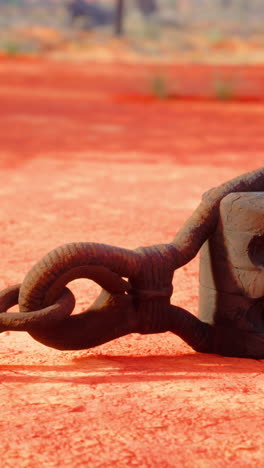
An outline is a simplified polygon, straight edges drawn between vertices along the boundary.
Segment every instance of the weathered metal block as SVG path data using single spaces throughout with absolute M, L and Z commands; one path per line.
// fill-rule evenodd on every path
M 263 305 L 264 293 L 264 192 L 251 192 L 249 193 L 232 193 L 228 195 L 221 201 L 219 221 L 216 230 L 202 247 L 200 255 L 200 284 L 199 317 L 202 321 L 212 324 L 236 327 L 246 329 L 252 329 L 252 323 L 258 326 L 260 319 L 259 315 L 262 311 L 261 302 Z

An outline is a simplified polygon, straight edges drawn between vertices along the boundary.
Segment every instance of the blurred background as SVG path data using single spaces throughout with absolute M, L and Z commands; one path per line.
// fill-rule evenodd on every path
M 197 63 L 222 63 L 243 64 L 262 63 L 264 55 L 264 32 L 263 28 L 264 12 L 264 0 L 96 0 L 0 0 L 0 53 L 12 56 L 20 54 L 44 54 L 49 56 L 106 60 L 147 61 L 172 61 Z

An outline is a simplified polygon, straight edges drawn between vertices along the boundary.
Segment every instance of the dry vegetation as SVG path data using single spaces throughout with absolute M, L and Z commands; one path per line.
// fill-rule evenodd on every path
M 145 61 L 185 62 L 198 63 L 227 63 L 242 64 L 263 63 L 264 53 L 264 35 L 262 27 L 264 15 L 264 8 L 260 1 L 254 0 L 249 4 L 243 0 L 215 1 L 200 0 L 195 2 L 191 0 L 170 0 L 159 2 L 159 13 L 143 19 L 133 0 L 126 0 L 126 12 L 124 21 L 125 33 L 121 38 L 115 39 L 113 33 L 113 25 L 86 29 L 81 20 L 71 23 L 67 8 L 67 0 L 0 0 L 0 52 L 5 55 L 32 54 L 43 54 L 57 57 L 112 61 L 118 60 L 134 62 Z M 115 6 L 115 0 L 110 1 L 96 1 L 102 5 Z

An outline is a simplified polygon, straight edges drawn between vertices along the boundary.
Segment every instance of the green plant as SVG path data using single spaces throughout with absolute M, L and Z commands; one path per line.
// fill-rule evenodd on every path
M 205 36 L 210 44 L 213 45 L 220 41 L 222 41 L 224 38 L 224 32 L 218 29 L 209 29 L 209 30 L 205 32 Z
M 219 78 L 216 78 L 213 84 L 214 94 L 217 99 L 224 101 L 228 101 L 234 98 L 234 84 L 232 80 L 231 79 L 218 77 Z
M 0 43 L 0 47 L 7 55 L 11 56 L 14 56 L 20 53 L 21 51 L 21 47 L 19 42 L 18 42 L 10 40 L 6 41 L 1 44 Z
M 156 75 L 152 78 L 151 83 L 151 90 L 153 95 L 159 99 L 165 99 L 169 97 L 169 89 L 168 82 L 165 76 L 161 75 Z
M 17 39 L 19 38 L 14 38 L 10 37 L 12 38 L 6 38 L 0 41 L 0 50 L 7 54 L 8 56 L 12 57 L 16 56 L 20 54 L 30 54 L 39 52 L 39 48 L 37 44 L 33 41 L 29 40 L 25 41 Z

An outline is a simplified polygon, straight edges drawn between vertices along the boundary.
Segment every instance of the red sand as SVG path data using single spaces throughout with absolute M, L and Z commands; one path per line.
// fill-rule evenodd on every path
M 95 241 L 133 248 L 139 246 L 170 241 L 179 227 L 198 204 L 204 191 L 230 178 L 264 165 L 264 106 L 258 103 L 170 101 L 119 100 L 121 95 L 144 91 L 140 76 L 144 78 L 149 69 L 122 66 L 103 68 L 98 65 L 9 60 L 0 62 L 0 83 L 1 235 L 1 267 L 0 288 L 22 281 L 29 268 L 44 254 L 56 246 L 71 241 Z M 0 342 L 1 362 L 1 466 L 6 467 L 142 467 L 263 467 L 263 404 L 264 362 L 198 354 L 171 333 L 150 336 L 130 335 L 91 350 L 64 353 L 44 347 L 26 333 L 2 333 Z M 173 302 L 197 313 L 198 295 L 198 258 L 175 273 Z M 78 311 L 83 310 L 98 293 L 99 288 L 91 282 L 80 280 L 71 284 L 78 300 Z M 193 88 L 208 81 L 212 69 L 183 68 L 176 72 L 193 80 Z M 240 72 L 251 76 L 251 83 L 261 83 L 263 68 Z

